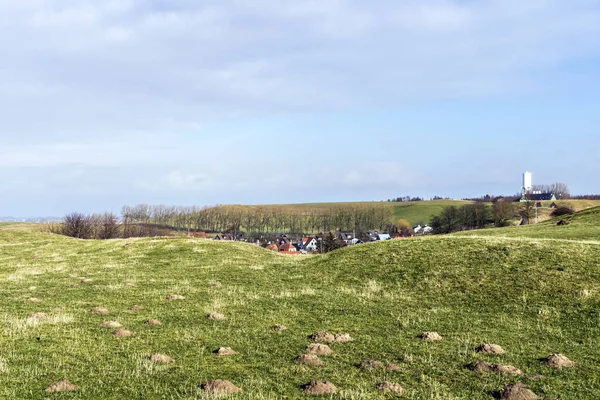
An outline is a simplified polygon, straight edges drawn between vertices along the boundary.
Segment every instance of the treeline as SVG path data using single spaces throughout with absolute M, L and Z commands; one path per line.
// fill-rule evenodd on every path
M 528 208 L 524 211 L 512 201 L 508 199 L 503 200 L 498 200 L 490 206 L 483 202 L 478 202 L 461 206 L 449 206 L 444 208 L 439 215 L 432 216 L 430 222 L 434 234 L 445 234 L 454 232 L 467 230 L 480 229 L 493 225 L 497 227 L 501 227 L 509 225 L 512 220 L 526 211 L 528 217 L 531 212 Z
M 104 239 L 123 237 L 162 236 L 177 231 L 227 233 L 236 236 L 241 232 L 248 234 L 263 234 L 282 232 L 298 235 L 305 233 L 325 232 L 338 229 L 365 231 L 371 229 L 383 230 L 389 225 L 393 215 L 393 209 L 382 204 L 354 205 L 345 205 L 331 208 L 326 210 L 310 209 L 300 212 L 281 211 L 274 207 L 235 206 L 226 205 L 210 207 L 186 207 L 142 204 L 135 206 L 124 206 L 120 216 L 110 213 L 88 215 L 79 213 L 73 213 L 66 216 L 61 223 L 50 226 L 51 231 L 73 237 L 85 239 L 93 238 Z
M 600 200 L 600 196 L 599 194 L 593 195 L 589 194 L 591 195 L 579 195 L 571 196 L 570 198 L 574 200 Z

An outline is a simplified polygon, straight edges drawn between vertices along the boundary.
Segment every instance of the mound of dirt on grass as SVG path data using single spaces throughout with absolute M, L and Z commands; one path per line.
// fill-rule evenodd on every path
M 201 385 L 201 389 L 210 394 L 215 395 L 221 396 L 229 394 L 241 392 L 243 390 L 236 386 L 231 382 L 227 380 L 217 379 L 215 380 L 207 381 Z
M 443 337 L 436 332 L 425 332 L 421 335 L 421 339 L 425 341 L 438 341 L 443 340 Z
M 82 278 L 80 282 L 84 284 L 89 284 L 93 282 L 93 279 L 89 278 Z
M 280 324 L 276 324 L 272 326 L 272 329 L 276 331 L 283 331 L 289 329 L 284 325 Z
M 56 392 L 60 392 L 73 391 L 78 389 L 79 387 L 73 384 L 72 384 L 67 380 L 57 382 L 53 383 L 47 387 L 45 388 L 45 392 L 51 393 Z
M 110 312 L 108 309 L 101 307 L 96 307 L 91 310 L 92 313 L 103 315 L 107 315 L 111 313 Z
M 500 399 L 503 400 L 532 400 L 539 399 L 539 397 L 525 385 L 520 383 L 515 384 L 507 385 L 502 392 Z
M 207 315 L 207 319 L 214 320 L 221 320 L 225 319 L 225 316 L 223 314 L 215 312 L 214 312 Z
M 321 355 L 330 355 L 334 353 L 334 352 L 328 345 L 316 343 L 312 343 L 314 344 L 309 344 L 306 349 L 306 350 L 308 354 Z
M 546 377 L 540 374 L 531 374 L 527 376 L 527 380 L 528 379 L 532 381 L 541 381 L 545 379 L 546 379 Z
M 115 321 L 106 321 L 101 324 L 101 327 L 114 329 L 121 328 L 122 326 L 121 324 Z
M 395 364 L 391 363 L 390 363 L 386 365 L 386 369 L 389 371 L 396 372 L 400 371 L 403 369 L 401 367 Z
M 500 373 L 506 375 L 522 375 L 523 372 L 511 365 L 499 364 L 495 364 L 482 361 L 476 361 L 468 366 L 470 370 L 480 373 Z
M 351 336 L 347 333 L 341 334 L 334 334 L 327 332 L 319 331 L 321 332 L 316 332 L 309 336 L 310 339 L 316 342 L 325 343 L 343 343 L 348 342 L 353 340 Z
M 221 347 L 215 351 L 215 355 L 216 354 L 219 356 L 230 356 L 240 354 L 232 349 L 233 348 L 227 347 Z
M 74 287 L 75 288 L 80 287 L 80 284 L 76 283 L 72 284 L 71 283 L 70 287 Z
M 500 346 L 496 344 L 483 344 L 478 347 L 475 350 L 477 353 L 493 355 L 498 355 L 505 354 L 505 353 L 504 349 Z
M 166 299 L 171 301 L 180 300 L 184 300 L 185 298 L 184 296 L 180 295 L 168 295 Z
M 120 337 L 129 337 L 133 335 L 133 332 L 130 331 L 126 329 L 118 329 L 114 331 L 111 333 L 115 336 Z
M 219 288 L 222 287 L 222 283 L 218 281 L 214 281 L 216 282 L 210 282 L 209 285 L 213 287 Z
M 162 354 L 154 354 L 149 357 L 149 359 L 150 361 L 158 363 L 171 363 L 175 361 L 174 359 L 169 356 Z
M 551 367 L 560 368 L 567 368 L 575 366 L 575 363 L 562 354 L 551 354 L 551 355 L 547 357 L 546 362 L 547 365 Z
M 134 283 L 129 282 L 125 284 L 125 286 L 130 287 L 134 287 L 136 286 L 135 283 Z
M 40 303 L 42 300 L 38 298 L 32 297 L 33 298 L 29 298 L 28 301 L 31 302 L 36 303 Z
M 161 325 L 161 321 L 156 319 L 150 319 L 145 322 L 145 323 L 149 325 Z
M 144 307 L 143 306 L 135 305 L 130 308 L 131 311 L 140 311 L 144 309 Z
M 384 364 L 380 361 L 374 360 L 363 360 L 359 366 L 363 370 L 371 372 L 375 370 L 383 369 L 385 368 Z
M 315 366 L 315 367 L 324 365 L 324 363 L 317 355 L 313 354 L 304 354 L 299 356 L 294 360 L 298 363 L 299 363 L 311 366 Z
M 382 382 L 377 385 L 377 389 L 385 393 L 389 393 L 399 395 L 403 394 L 406 390 L 399 384 L 387 381 L 383 381 L 385 382 Z
M 38 312 L 26 318 L 27 322 L 33 322 L 41 320 L 45 320 L 49 319 L 49 315 L 45 313 L 41 312 Z
M 312 381 L 306 385 L 302 387 L 304 393 L 310 395 L 322 395 L 333 394 L 337 393 L 337 389 L 335 385 L 328 381 Z

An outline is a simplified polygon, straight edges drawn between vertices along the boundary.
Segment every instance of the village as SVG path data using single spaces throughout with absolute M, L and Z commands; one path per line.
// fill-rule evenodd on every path
M 320 232 L 314 235 L 299 236 L 286 233 L 279 233 L 274 240 L 263 240 L 257 239 L 253 244 L 280 254 L 289 255 L 302 255 L 323 253 L 325 244 L 328 239 L 337 242 L 337 248 L 362 244 L 370 242 L 386 241 L 387 240 L 409 238 L 415 235 L 419 236 L 432 234 L 433 230 L 429 225 L 417 225 L 412 228 L 412 232 L 404 235 L 399 231 L 393 234 L 387 233 L 382 233 L 377 230 L 370 230 L 359 235 L 356 231 L 351 231 L 337 230 L 335 232 Z M 229 241 L 250 242 L 244 233 L 238 234 L 218 234 L 214 236 L 213 240 L 222 241 Z

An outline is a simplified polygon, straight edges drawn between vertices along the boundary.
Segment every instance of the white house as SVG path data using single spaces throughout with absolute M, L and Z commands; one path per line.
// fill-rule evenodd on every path
M 318 243 L 315 237 L 306 237 L 302 239 L 302 244 L 305 250 L 308 251 L 317 251 L 318 249 Z

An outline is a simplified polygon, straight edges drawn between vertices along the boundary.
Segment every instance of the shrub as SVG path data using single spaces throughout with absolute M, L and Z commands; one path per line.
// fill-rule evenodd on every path
M 554 217 L 573 214 L 575 211 L 574 209 L 568 206 L 560 206 L 558 207 L 552 211 L 551 216 Z

